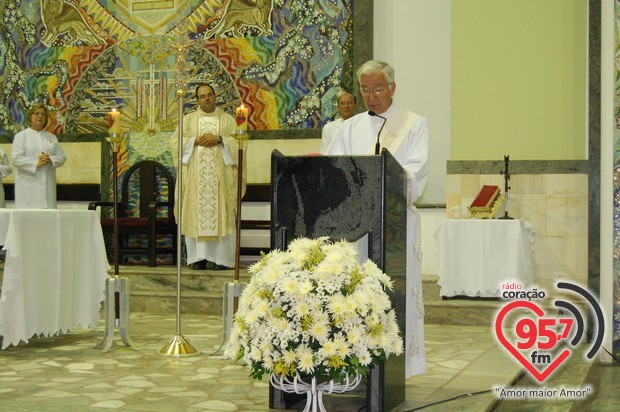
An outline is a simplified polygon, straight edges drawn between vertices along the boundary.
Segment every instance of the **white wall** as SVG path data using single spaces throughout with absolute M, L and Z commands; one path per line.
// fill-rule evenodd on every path
M 446 163 L 450 155 L 450 134 L 451 54 L 450 25 L 451 0 L 374 0 L 374 31 L 373 58 L 390 62 L 396 72 L 396 87 L 395 100 L 399 106 L 425 116 L 428 120 L 431 145 L 430 178 L 425 192 L 420 202 L 424 204 L 446 204 Z M 445 218 L 445 209 L 421 209 L 421 246 L 423 254 L 422 267 L 422 274 L 437 274 L 437 252 L 434 234 L 437 227 Z
M 431 145 L 430 174 L 429 182 L 420 203 L 429 204 L 446 204 L 446 162 L 449 158 L 450 150 L 450 85 L 451 81 L 450 38 L 450 12 L 451 0 L 374 0 L 374 38 L 373 51 L 375 59 L 387 61 L 394 67 L 396 74 L 396 86 L 395 100 L 399 106 L 425 116 L 428 120 Z

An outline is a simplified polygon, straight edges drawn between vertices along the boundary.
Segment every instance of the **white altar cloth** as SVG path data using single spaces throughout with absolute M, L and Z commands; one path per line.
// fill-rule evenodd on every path
M 528 222 L 523 220 L 473 219 L 447 219 L 440 224 L 435 233 L 437 244 L 439 266 L 438 270 L 440 291 L 441 296 L 499 297 L 501 284 L 505 282 L 518 281 L 526 287 L 531 286 L 533 278 L 532 257 L 534 238 L 534 227 Z
M 109 268 L 99 218 L 95 211 L 79 210 L 0 209 L 0 242 L 7 251 L 0 300 L 0 333 L 3 337 L 2 349 L 28 340 L 35 335 L 49 336 L 65 332 L 78 326 L 96 329 Z

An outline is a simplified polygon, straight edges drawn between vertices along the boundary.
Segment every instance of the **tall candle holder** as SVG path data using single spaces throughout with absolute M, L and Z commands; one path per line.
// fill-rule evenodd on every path
M 219 346 L 211 355 L 218 353 L 230 338 L 230 333 L 232 329 L 233 318 L 238 308 L 238 300 L 247 284 L 240 282 L 240 249 L 241 227 L 241 212 L 243 189 L 243 161 L 244 143 L 250 138 L 245 128 L 237 128 L 233 137 L 237 140 L 238 144 L 237 179 L 236 239 L 235 254 L 235 270 L 233 282 L 229 282 L 224 285 L 222 307 L 222 338 Z M 245 120 L 247 128 L 247 109 L 245 109 Z M 239 113 L 237 110 L 237 124 L 239 127 Z
M 117 326 L 120 330 L 121 340 L 128 347 L 136 349 L 129 335 L 129 295 L 127 283 L 127 279 L 119 276 L 119 253 L 118 196 L 118 151 L 124 138 L 120 129 L 120 112 L 115 109 L 109 113 L 110 132 L 106 140 L 110 145 L 112 154 L 113 212 L 113 243 L 114 277 L 106 279 L 104 304 L 105 330 L 103 338 L 94 348 L 104 345 L 103 352 L 107 352 L 111 347 L 114 340 L 114 334 Z
M 178 159 L 176 167 L 177 173 L 176 186 L 178 189 L 177 208 L 177 290 L 176 333 L 169 342 L 160 349 L 158 353 L 168 356 L 181 357 L 197 355 L 201 353 L 181 334 L 181 276 L 182 254 L 182 208 L 183 197 L 182 193 L 183 143 L 182 132 L 183 134 L 184 99 L 185 91 L 186 49 L 192 46 L 192 42 L 190 38 L 183 33 L 187 23 L 179 24 L 179 34 L 173 39 L 168 39 L 169 45 L 177 51 L 177 69 L 175 79 L 176 93 L 179 100 L 178 141 L 177 151 Z

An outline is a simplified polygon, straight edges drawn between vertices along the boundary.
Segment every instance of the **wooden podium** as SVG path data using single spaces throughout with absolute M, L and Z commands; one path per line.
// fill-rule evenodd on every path
M 406 247 L 407 181 L 406 172 L 385 148 L 380 156 L 285 156 L 277 151 L 272 152 L 271 235 L 271 248 L 285 250 L 290 241 L 298 237 L 314 238 L 327 236 L 334 240 L 355 241 L 368 234 L 368 255 L 394 282 L 394 290 L 389 292 L 403 339 L 405 335 L 406 297 Z M 386 362 L 376 365 L 369 375 L 366 391 L 366 405 L 368 411 L 388 411 L 404 401 L 405 359 L 402 355 L 390 357 Z M 306 396 L 285 393 L 270 386 L 270 408 L 287 409 Z

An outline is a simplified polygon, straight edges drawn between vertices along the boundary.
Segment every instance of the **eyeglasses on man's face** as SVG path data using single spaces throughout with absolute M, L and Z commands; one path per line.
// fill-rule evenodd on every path
M 355 105 L 355 102 L 351 101 L 342 101 L 338 103 L 338 105 L 343 106 L 348 106 Z
M 379 95 L 388 90 L 389 86 L 387 87 L 382 86 L 378 86 L 376 87 L 371 88 L 363 87 L 360 89 L 360 91 L 362 95 L 368 95 L 370 94 Z

